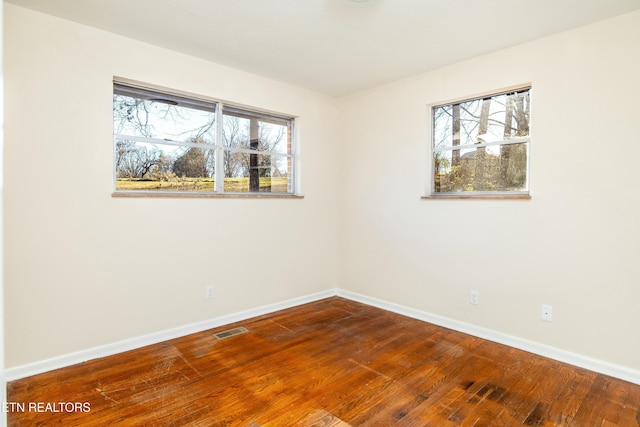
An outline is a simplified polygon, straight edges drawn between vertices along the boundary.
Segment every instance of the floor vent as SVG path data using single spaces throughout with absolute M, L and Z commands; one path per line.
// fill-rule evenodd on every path
M 249 330 L 244 327 L 239 327 L 225 331 L 219 332 L 214 334 L 215 337 L 219 340 L 225 339 L 234 336 L 248 332 L 248 331 Z

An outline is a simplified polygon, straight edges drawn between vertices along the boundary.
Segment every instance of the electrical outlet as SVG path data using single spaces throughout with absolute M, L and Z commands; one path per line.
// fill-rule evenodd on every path
M 477 305 L 479 304 L 479 292 L 475 290 L 470 290 L 470 304 Z
M 548 305 L 542 304 L 541 309 L 541 320 L 551 322 L 552 320 L 552 306 Z
M 208 299 L 212 299 L 214 296 L 214 287 L 211 285 L 206 287 L 206 298 Z

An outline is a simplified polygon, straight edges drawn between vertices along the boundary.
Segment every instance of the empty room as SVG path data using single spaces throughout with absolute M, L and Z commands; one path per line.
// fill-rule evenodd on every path
M 2 202 L 1 425 L 128 426 L 640 426 L 640 186 L 640 0 L 448 0 L 5 0 L 2 4 Z

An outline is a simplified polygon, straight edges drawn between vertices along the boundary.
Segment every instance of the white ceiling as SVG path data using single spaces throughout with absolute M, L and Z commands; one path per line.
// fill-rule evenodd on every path
M 430 70 L 465 59 L 639 9 L 640 0 L 372 0 L 356 2 L 352 0 L 6 0 L 12 3 L 260 75 L 335 96 L 341 96 Z

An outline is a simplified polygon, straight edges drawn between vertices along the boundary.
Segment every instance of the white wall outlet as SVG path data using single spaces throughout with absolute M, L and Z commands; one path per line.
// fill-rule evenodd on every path
M 206 287 L 206 298 L 208 299 L 212 299 L 214 296 L 214 287 L 211 285 L 210 285 Z
M 479 304 L 479 292 L 475 290 L 470 290 L 470 304 L 477 305 Z
M 541 309 L 541 320 L 551 322 L 552 320 L 552 306 L 548 305 L 542 304 Z

